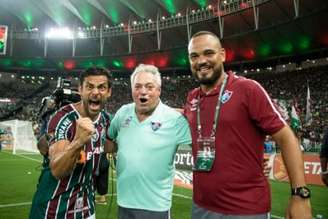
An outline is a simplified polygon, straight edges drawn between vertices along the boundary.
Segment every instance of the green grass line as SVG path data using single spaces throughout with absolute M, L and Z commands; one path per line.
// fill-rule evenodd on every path
M 42 156 L 33 154 L 29 155 L 13 154 L 9 152 L 0 151 L 0 159 L 1 163 L 0 174 L 1 179 L 0 182 L 0 212 L 1 218 L 26 218 L 29 213 L 32 198 L 40 175 Z M 272 204 L 271 218 L 282 219 L 290 197 L 290 188 L 289 183 L 270 181 L 271 186 Z M 171 213 L 172 213 L 172 218 L 185 219 L 190 219 L 190 215 L 192 202 L 192 190 L 175 186 L 174 188 Z M 328 210 L 327 206 L 328 200 L 328 191 L 327 187 L 321 186 L 309 185 L 312 193 L 311 202 L 314 217 L 319 214 L 328 219 Z M 115 176 L 111 170 L 109 185 L 108 204 L 110 199 L 114 200 L 112 206 L 97 205 L 96 216 L 98 218 L 106 218 L 113 219 L 117 217 L 116 190 Z M 112 185 L 115 188 L 112 190 Z

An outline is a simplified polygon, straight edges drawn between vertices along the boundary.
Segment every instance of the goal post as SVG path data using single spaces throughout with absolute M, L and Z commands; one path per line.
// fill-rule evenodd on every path
M 0 122 L 0 129 L 2 130 L 1 139 L 2 144 L 4 149 L 7 149 L 12 150 L 13 154 L 30 153 L 38 153 L 37 145 L 37 141 L 33 131 L 32 124 L 33 123 L 29 121 L 15 120 L 7 120 L 9 121 L 4 121 Z

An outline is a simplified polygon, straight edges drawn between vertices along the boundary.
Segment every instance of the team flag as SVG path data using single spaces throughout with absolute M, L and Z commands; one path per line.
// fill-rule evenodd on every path
M 8 31 L 8 27 L 3 25 L 0 25 L 0 55 L 5 55 L 6 53 L 7 37 Z
M 301 127 L 301 123 L 300 118 L 294 105 L 292 105 L 291 114 L 291 118 L 290 122 L 291 120 L 290 124 L 291 128 L 296 131 L 300 129 Z

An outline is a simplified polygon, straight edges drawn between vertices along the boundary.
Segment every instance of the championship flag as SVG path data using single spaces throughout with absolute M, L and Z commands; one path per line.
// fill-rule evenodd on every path
M 307 90 L 306 105 L 306 109 L 305 124 L 308 126 L 310 126 L 312 122 L 311 104 L 310 90 L 309 85 L 307 82 Z
M 6 53 L 7 38 L 8 32 L 8 27 L 3 25 L 0 25 L 0 55 L 5 55 Z

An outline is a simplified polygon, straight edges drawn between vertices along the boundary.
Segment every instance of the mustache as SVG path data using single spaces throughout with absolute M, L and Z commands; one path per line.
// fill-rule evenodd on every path
M 203 67 L 211 67 L 206 63 L 201 64 L 197 65 L 197 68 L 198 70 Z

